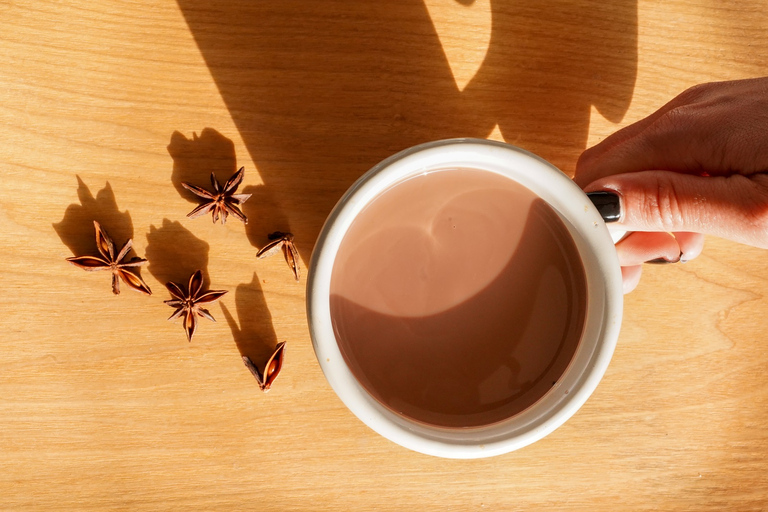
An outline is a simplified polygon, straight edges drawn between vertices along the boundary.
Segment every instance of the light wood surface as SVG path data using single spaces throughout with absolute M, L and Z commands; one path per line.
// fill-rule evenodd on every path
M 114 0 L 0 1 L 0 434 L 0 510 L 763 510 L 768 503 L 768 270 L 766 252 L 711 238 L 700 258 L 684 265 L 648 268 L 637 291 L 627 297 L 622 335 L 608 373 L 586 406 L 547 439 L 512 454 L 478 461 L 441 460 L 408 451 L 374 434 L 344 407 L 322 376 L 311 346 L 304 309 L 304 281 L 295 284 L 283 259 L 255 260 L 268 232 L 279 229 L 295 232 L 304 271 L 324 218 L 345 189 L 377 160 L 416 143 L 459 135 L 503 139 L 536 152 L 571 174 L 580 152 L 622 126 L 646 116 L 685 88 L 700 82 L 768 75 L 768 12 L 762 0 L 592 1 L 412 0 L 382 1 Z M 64 260 L 94 249 L 92 219 L 99 219 L 119 245 L 132 236 L 137 254 L 150 259 L 142 274 L 154 292 L 150 298 L 128 290 L 113 297 L 107 273 L 84 273 Z M 212 169 L 222 178 L 245 165 L 247 227 L 233 219 L 224 226 L 184 216 L 195 206 L 180 181 L 205 182 Z M 184 280 L 194 268 L 204 269 L 211 288 L 230 290 L 189 344 L 179 322 L 167 322 L 165 280 Z M 262 394 L 241 360 L 241 352 L 263 359 L 278 341 L 287 341 L 285 366 L 270 394 Z

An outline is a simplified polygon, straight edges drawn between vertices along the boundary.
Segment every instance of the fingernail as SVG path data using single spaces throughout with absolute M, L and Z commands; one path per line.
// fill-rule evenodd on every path
M 621 212 L 620 205 L 620 200 L 617 193 L 605 191 L 598 191 L 596 192 L 589 192 L 587 195 L 597 209 L 603 219 L 607 223 L 616 222 L 619 220 Z
M 651 260 L 645 262 L 645 263 L 654 264 L 667 264 L 681 262 L 685 263 L 685 260 L 682 260 L 682 252 L 681 255 L 676 258 L 677 259 L 668 260 L 664 258 L 658 258 Z

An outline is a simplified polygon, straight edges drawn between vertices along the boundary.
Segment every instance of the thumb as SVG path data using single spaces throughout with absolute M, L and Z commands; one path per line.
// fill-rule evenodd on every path
M 629 231 L 640 231 L 694 232 L 714 235 L 763 248 L 768 248 L 768 174 L 757 174 L 749 177 L 737 174 L 726 177 L 697 176 L 667 171 L 643 171 L 609 176 L 590 183 L 584 188 L 607 222 L 616 220 Z

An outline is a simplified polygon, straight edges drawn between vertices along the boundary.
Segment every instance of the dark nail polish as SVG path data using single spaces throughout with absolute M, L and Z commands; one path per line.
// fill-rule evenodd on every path
M 619 220 L 621 213 L 619 195 L 613 192 L 601 191 L 589 192 L 587 195 L 597 209 L 603 219 L 607 223 L 616 222 Z
M 658 258 L 651 260 L 645 262 L 645 263 L 654 264 L 665 264 L 676 263 L 681 261 L 681 258 L 682 252 L 681 255 L 676 258 L 678 259 L 668 260 L 664 258 Z

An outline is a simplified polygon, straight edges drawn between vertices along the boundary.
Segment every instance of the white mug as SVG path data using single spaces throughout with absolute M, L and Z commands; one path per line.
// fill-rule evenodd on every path
M 623 307 L 622 276 L 613 243 L 613 237 L 591 201 L 571 179 L 546 161 L 526 151 L 507 144 L 479 139 L 453 139 L 424 144 L 403 151 L 381 162 L 355 182 L 334 208 L 321 231 L 312 256 L 307 279 L 307 312 L 311 337 L 318 361 L 329 383 L 345 405 L 364 423 L 389 440 L 418 452 L 448 458 L 479 458 L 503 454 L 523 447 L 544 437 L 561 425 L 581 407 L 596 388 L 608 365 L 618 339 Z M 467 428 L 449 428 L 428 425 L 398 414 L 378 402 L 356 379 L 341 353 L 332 324 L 330 304 L 331 278 L 335 258 L 345 234 L 357 215 L 382 192 L 405 179 L 427 172 L 447 168 L 472 168 L 500 174 L 514 180 L 533 192 L 556 212 L 567 228 L 578 250 L 585 271 L 587 304 L 582 337 L 570 364 L 555 386 L 530 407 L 511 417 L 490 425 Z

